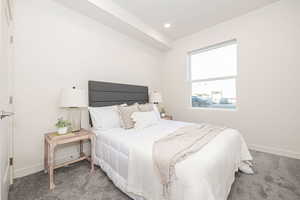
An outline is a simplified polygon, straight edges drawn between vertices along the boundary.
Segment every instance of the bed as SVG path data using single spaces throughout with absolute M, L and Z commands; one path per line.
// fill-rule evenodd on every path
M 163 199 L 161 184 L 153 169 L 152 158 L 152 148 L 153 144 L 156 140 L 173 132 L 179 128 L 192 124 L 184 122 L 167 120 L 161 120 L 156 125 L 140 130 L 133 129 L 113 128 L 106 130 L 93 130 L 97 137 L 95 153 L 95 161 L 106 173 L 116 186 L 134 200 L 158 200 Z M 234 180 L 235 174 L 243 161 L 252 160 L 252 158 L 241 134 L 236 130 L 227 128 L 202 149 L 176 165 L 176 180 L 171 189 L 171 194 L 169 199 L 176 200 L 196 200 L 200 199 L 211 200 L 226 200 Z M 89 107 L 96 107 L 108 106 L 125 103 L 132 104 L 136 102 L 141 103 L 148 103 L 148 88 L 144 86 L 111 83 L 103 82 L 89 81 Z

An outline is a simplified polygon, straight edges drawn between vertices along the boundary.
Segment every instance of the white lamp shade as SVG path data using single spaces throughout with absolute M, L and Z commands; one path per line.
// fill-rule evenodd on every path
M 63 89 L 61 92 L 61 96 L 60 107 L 67 108 L 75 107 L 79 108 L 82 107 L 87 107 L 88 105 L 87 98 L 86 94 L 84 90 L 77 89 L 71 88 L 73 89 Z
M 162 102 L 162 97 L 160 93 L 155 91 L 156 92 L 152 92 L 150 96 L 150 102 L 153 103 L 158 103 Z

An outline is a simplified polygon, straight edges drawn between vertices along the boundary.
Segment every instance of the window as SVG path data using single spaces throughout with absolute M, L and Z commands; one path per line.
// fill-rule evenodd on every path
M 227 42 L 202 49 L 194 51 L 189 53 L 189 60 L 190 78 L 192 91 L 191 102 L 193 107 L 217 108 L 236 109 L 236 87 L 237 65 L 237 40 L 233 40 Z

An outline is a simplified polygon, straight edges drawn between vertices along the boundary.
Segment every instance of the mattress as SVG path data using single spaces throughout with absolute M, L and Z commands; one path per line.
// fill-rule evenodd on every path
M 129 151 L 129 147 L 128 138 L 124 137 L 130 137 L 130 134 L 133 134 L 134 131 L 128 130 L 121 128 L 114 128 L 106 131 L 100 130 L 92 130 L 96 135 L 95 163 L 97 165 L 101 167 L 102 169 L 117 187 L 133 199 L 136 200 L 146 200 L 141 196 L 139 196 L 129 192 L 126 189 L 128 177 L 128 169 Z
M 176 191 L 175 199 L 186 200 L 200 199 L 225 200 L 230 190 L 231 185 L 234 180 L 234 172 L 236 171 L 241 160 L 252 160 L 247 148 L 238 131 L 231 129 L 226 129 L 223 134 L 218 135 L 215 139 L 208 144 L 199 152 L 182 162 L 176 165 L 176 172 L 181 181 L 178 184 Z M 151 194 L 143 194 L 139 191 L 135 192 L 129 191 L 127 185 L 130 177 L 128 173 L 130 154 L 134 150 L 142 153 L 144 146 L 148 145 L 147 141 L 153 141 L 158 139 L 165 135 L 173 132 L 179 128 L 188 125 L 192 123 L 181 122 L 168 120 L 162 120 L 156 125 L 140 130 L 131 129 L 127 130 L 121 128 L 117 128 L 104 131 L 98 130 L 94 130 L 97 137 L 95 153 L 96 155 L 96 162 L 107 174 L 116 186 L 126 193 L 132 198 L 138 200 L 151 199 L 142 196 L 151 196 Z M 203 177 L 203 180 L 200 181 L 194 176 Z M 234 164 L 229 167 L 228 161 Z M 224 169 L 218 169 L 219 166 L 224 166 Z M 145 154 L 144 157 L 152 157 Z M 190 173 L 186 173 L 187 167 Z M 227 167 L 227 172 L 224 171 Z
M 127 136 L 128 132 L 131 132 L 121 128 L 114 128 L 116 129 L 112 129 L 105 131 L 95 131 L 96 135 L 96 157 L 103 162 L 108 163 L 111 168 L 119 174 L 123 179 L 127 180 L 128 174 L 128 166 L 129 148 L 128 144 L 123 141 L 127 141 L 123 138 Z
M 170 132 L 174 131 L 178 128 L 186 125 L 190 125 L 191 123 L 171 121 L 169 120 L 161 120 L 159 124 L 155 126 L 150 127 L 145 130 L 126 129 L 120 128 L 115 128 L 107 130 L 92 130 L 96 135 L 97 140 L 96 141 L 96 155 L 97 159 L 109 164 L 111 168 L 117 172 L 121 177 L 127 180 L 128 176 L 128 161 L 131 143 L 138 142 L 139 138 L 143 140 L 148 136 L 144 136 L 153 132 L 161 132 L 162 130 L 165 132 Z

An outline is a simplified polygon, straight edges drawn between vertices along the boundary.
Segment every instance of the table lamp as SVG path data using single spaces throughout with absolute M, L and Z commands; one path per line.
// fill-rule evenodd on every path
M 160 93 L 156 91 L 155 91 L 151 93 L 150 98 L 150 102 L 154 104 L 158 104 L 162 102 L 162 97 Z
M 157 107 L 159 111 L 161 116 L 164 117 L 165 115 L 165 111 L 163 107 L 158 104 L 162 102 L 162 97 L 160 93 L 156 91 L 155 91 L 151 93 L 150 96 L 150 101 L 151 103 L 156 104 Z
M 69 111 L 69 120 L 71 123 L 71 131 L 74 132 L 79 131 L 81 128 L 81 108 L 87 107 L 88 106 L 87 99 L 85 91 L 80 89 L 76 89 L 76 87 L 72 87 L 71 89 L 63 89 L 61 92 L 61 96 L 60 107 L 63 108 L 67 108 Z

